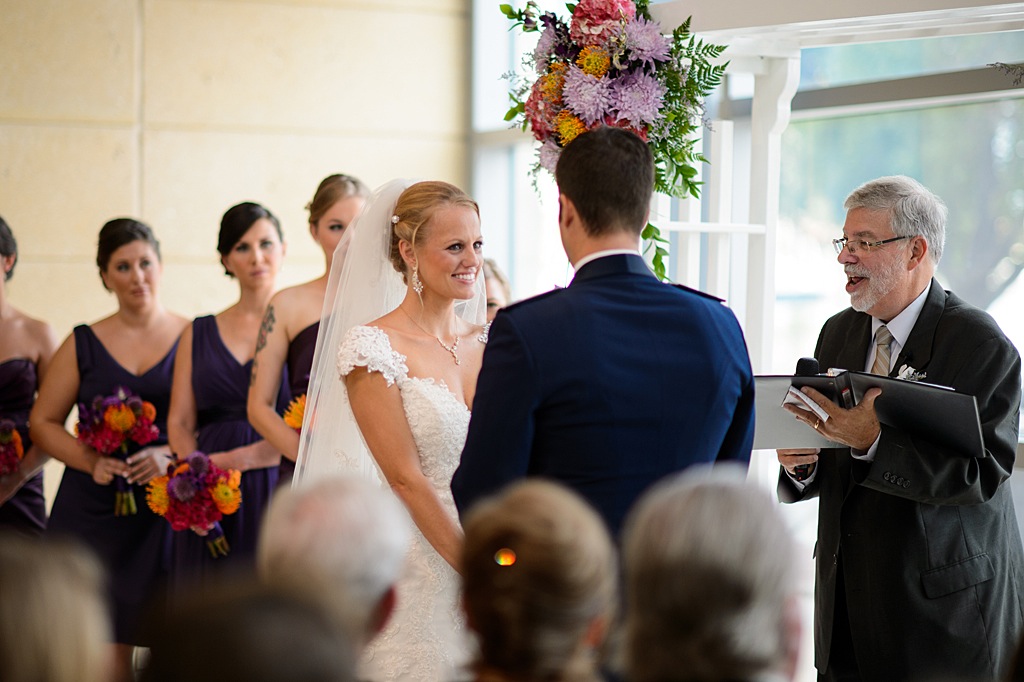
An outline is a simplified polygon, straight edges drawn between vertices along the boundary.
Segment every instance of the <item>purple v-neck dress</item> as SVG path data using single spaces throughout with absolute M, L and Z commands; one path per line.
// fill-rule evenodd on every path
M 14 422 L 21 437 L 24 450 L 26 454 L 31 446 L 28 430 L 28 416 L 35 399 L 38 382 L 36 363 L 26 358 L 13 358 L 0 363 L 0 419 L 9 419 Z M 25 483 L 14 496 L 0 506 L 0 529 L 12 530 L 26 535 L 40 536 L 46 528 L 46 515 L 43 491 L 43 473 L 39 472 Z
M 52 535 L 71 535 L 95 551 L 107 569 L 111 604 L 113 610 L 115 642 L 145 646 L 140 630 L 146 616 L 155 615 L 162 606 L 162 599 L 157 599 L 165 585 L 171 531 L 169 523 L 148 509 L 145 486 L 134 486 L 137 515 L 114 516 L 116 485 L 97 485 L 89 474 L 67 467 L 65 471 L 51 511 L 48 533 Z M 89 326 L 81 325 L 73 329 L 80 380 L 78 401 L 89 402 L 97 395 L 108 396 L 116 386 L 123 386 L 154 405 L 160 436 L 151 445 L 166 444 L 166 422 L 177 341 L 157 364 L 139 376 L 129 372 L 110 355 Z M 133 443 L 128 454 L 141 448 Z
M 248 421 L 246 409 L 247 395 L 252 359 L 241 365 L 224 343 L 213 315 L 196 318 L 193 323 L 192 350 L 192 385 L 197 411 L 197 449 L 208 454 L 225 451 L 261 440 L 260 436 Z M 251 569 L 262 516 L 278 481 L 278 466 L 245 471 L 241 478 L 242 503 L 238 511 L 223 518 L 220 523 L 230 547 L 229 556 L 214 559 L 207 548 L 205 539 L 188 530 L 173 533 L 172 579 L 176 588 L 185 588 L 229 569 Z M 288 390 L 283 384 L 278 397 L 278 411 L 285 409 Z M 181 458 L 191 453 L 175 453 Z
M 320 323 L 319 321 L 310 325 L 297 334 L 289 346 L 286 365 L 290 396 L 289 401 L 307 393 L 313 357 Z M 295 463 L 288 459 L 283 457 L 280 469 L 280 476 L 279 485 L 289 485 L 295 468 Z

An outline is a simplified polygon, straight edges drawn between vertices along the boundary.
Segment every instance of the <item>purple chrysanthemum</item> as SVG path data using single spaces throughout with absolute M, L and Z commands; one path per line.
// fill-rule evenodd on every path
M 603 119 L 608 112 L 611 101 L 610 94 L 610 81 L 606 78 L 597 78 L 586 74 L 577 66 L 571 65 L 566 75 L 563 93 L 563 100 L 568 108 L 580 118 L 586 125 L 590 126 Z
M 663 62 L 668 60 L 670 56 L 670 41 L 661 32 L 660 24 L 638 17 L 625 26 L 626 47 L 631 58 L 651 67 L 655 66 L 654 62 Z
M 556 30 L 553 24 L 547 23 L 542 31 L 533 54 L 533 58 L 537 73 L 541 74 L 546 73 L 548 65 L 548 57 L 554 46 L 556 38 Z
M 611 108 L 619 121 L 627 121 L 634 126 L 651 125 L 660 118 L 660 112 L 666 88 L 654 78 L 637 70 L 613 80 L 610 94 Z
M 169 483 L 169 487 L 168 491 L 173 498 L 181 502 L 187 502 L 193 498 L 197 491 L 191 476 L 183 475 L 179 475 L 172 478 Z
M 562 150 L 553 140 L 549 139 L 541 145 L 538 151 L 538 161 L 541 167 L 553 174 Z
M 209 468 L 209 460 L 205 454 L 198 451 L 196 451 L 189 455 L 186 461 L 188 463 L 190 470 L 195 476 L 200 477 L 205 476 Z

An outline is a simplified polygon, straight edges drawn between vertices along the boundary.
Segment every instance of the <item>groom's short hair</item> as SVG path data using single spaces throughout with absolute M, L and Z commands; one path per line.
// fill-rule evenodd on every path
M 580 135 L 565 147 L 557 163 L 555 175 L 559 192 L 572 201 L 589 235 L 596 236 L 622 230 L 639 234 L 645 228 L 654 182 L 654 165 L 653 156 L 646 143 L 633 133 L 619 128 L 604 126 Z

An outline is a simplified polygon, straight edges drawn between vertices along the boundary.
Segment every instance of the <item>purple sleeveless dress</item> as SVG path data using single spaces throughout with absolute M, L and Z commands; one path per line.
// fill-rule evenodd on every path
M 147 645 L 140 632 L 145 617 L 156 617 L 163 604 L 159 598 L 165 585 L 171 531 L 169 523 L 148 509 L 145 486 L 133 486 L 138 514 L 125 516 L 114 516 L 116 485 L 97 485 L 89 474 L 67 467 L 51 510 L 48 534 L 72 536 L 91 548 L 105 565 L 109 580 L 109 597 L 113 612 L 115 641 L 124 644 Z M 166 424 L 174 360 L 177 348 L 177 341 L 161 361 L 141 375 L 132 374 L 113 358 L 88 326 L 81 325 L 73 329 L 80 380 L 78 401 L 88 402 L 98 395 L 110 395 L 115 387 L 123 386 L 153 404 L 157 413 L 155 423 L 161 435 L 151 445 L 166 444 Z M 141 448 L 133 443 L 128 454 Z
M 28 416 L 36 394 L 38 382 L 36 363 L 26 358 L 13 358 L 0 363 L 0 418 L 12 420 L 16 424 L 26 454 L 31 446 L 28 430 Z M 12 498 L 0 506 L 0 529 L 13 530 L 26 535 L 40 536 L 46 528 L 46 515 L 43 491 L 43 473 L 39 472 L 25 483 Z
M 308 388 L 313 357 L 320 323 L 318 321 L 305 328 L 294 338 L 289 346 L 286 366 L 290 392 L 290 400 L 305 394 Z M 281 462 L 279 484 L 283 486 L 290 484 L 296 463 L 283 457 Z
M 252 427 L 247 418 L 246 405 L 252 359 L 241 365 L 223 343 L 214 315 L 194 319 L 192 349 L 192 385 L 197 409 L 198 449 L 208 454 L 229 450 L 261 440 L 261 436 Z M 214 559 L 209 552 L 205 539 L 188 530 L 173 533 L 172 580 L 176 591 L 189 588 L 197 582 L 215 578 L 226 569 L 234 571 L 252 569 L 262 515 L 278 482 L 278 466 L 243 472 L 241 479 L 242 504 L 236 513 L 224 517 L 220 522 L 230 547 L 228 556 Z M 278 412 L 286 408 L 287 388 L 283 383 L 278 398 Z M 181 458 L 190 453 L 175 453 Z

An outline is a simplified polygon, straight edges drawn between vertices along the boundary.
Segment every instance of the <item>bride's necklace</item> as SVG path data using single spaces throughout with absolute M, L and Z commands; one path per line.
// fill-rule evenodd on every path
M 461 361 L 457 354 L 459 343 L 462 337 L 455 335 L 454 342 L 450 345 L 446 344 L 439 336 L 433 335 L 422 326 L 411 314 L 406 311 L 404 307 L 399 306 L 403 313 L 423 332 L 434 337 L 441 347 L 451 355 L 456 365 L 461 365 Z

